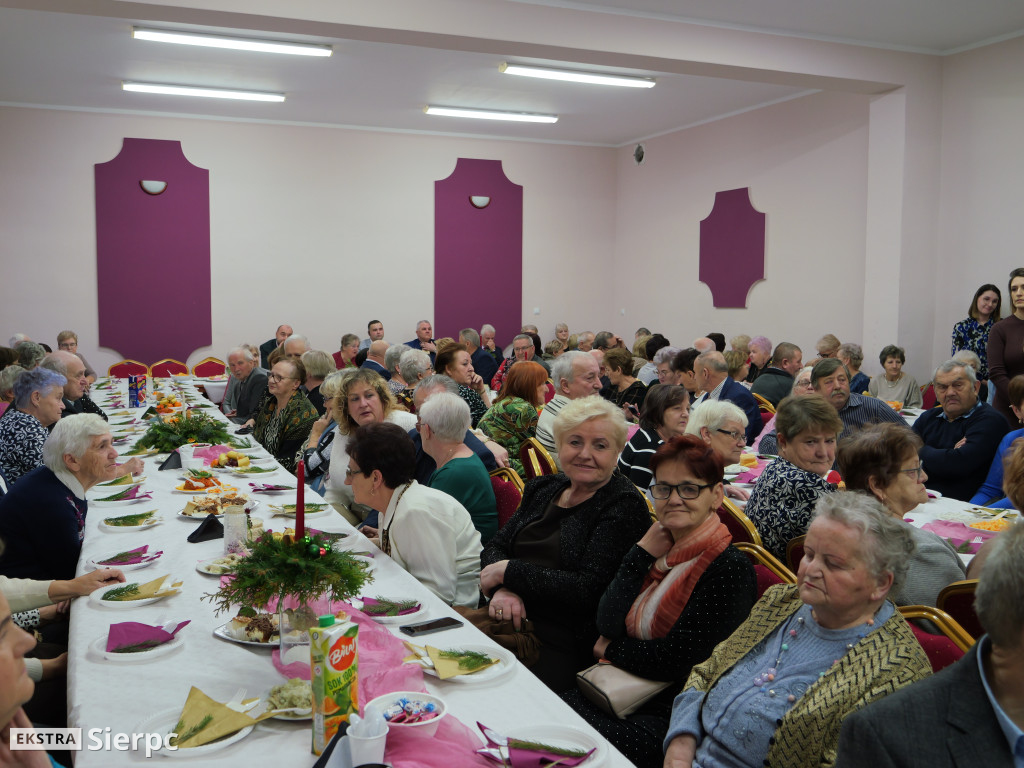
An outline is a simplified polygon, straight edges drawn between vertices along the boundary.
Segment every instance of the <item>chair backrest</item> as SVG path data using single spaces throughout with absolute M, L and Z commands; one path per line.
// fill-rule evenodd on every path
M 193 375 L 199 377 L 207 377 L 223 375 L 226 371 L 226 363 L 218 358 L 212 357 L 208 357 L 195 364 L 192 368 Z
M 529 479 L 542 475 L 548 475 L 557 473 L 557 468 L 550 454 L 536 438 L 527 438 L 521 445 L 519 457 L 523 465 L 525 472 Z
M 497 469 L 490 473 L 492 489 L 495 495 L 497 510 L 499 531 L 509 521 L 518 508 L 522 498 L 522 482 L 514 471 L 510 474 L 515 477 L 515 481 L 507 474 L 509 470 Z
M 126 359 L 112 365 L 108 369 L 108 376 L 112 377 L 123 378 L 133 375 L 149 375 L 149 368 L 143 363 L 130 359 Z
M 758 598 L 772 585 L 784 583 L 796 583 L 796 576 L 790 571 L 773 555 L 760 545 L 742 541 L 738 542 L 734 540 L 733 545 L 750 559 L 753 565 L 757 582 Z
M 786 550 L 786 563 L 789 569 L 795 573 L 799 570 L 799 564 L 803 556 L 805 534 L 792 539 L 787 543 Z
M 654 504 L 650 497 L 645 490 L 639 486 L 634 484 L 638 492 L 644 500 L 646 502 L 652 522 L 657 520 Z
M 556 393 L 556 389 L 554 384 L 550 378 L 545 382 L 545 399 L 544 397 L 545 404 L 552 400 Z
M 721 507 L 717 510 L 719 517 L 729 530 L 732 535 L 734 544 L 738 542 L 747 542 L 763 546 L 763 541 L 751 520 L 726 497 L 723 502 Z
M 983 636 L 984 630 L 979 621 L 974 607 L 975 591 L 978 583 L 978 579 L 968 579 L 951 583 L 941 590 L 936 601 L 937 608 L 945 612 L 950 616 L 975 640 Z
M 186 364 L 176 360 L 170 359 L 164 359 L 153 364 L 150 368 L 150 374 L 154 377 L 167 378 L 177 374 L 181 375 L 188 374 L 189 370 Z
M 916 638 L 928 657 L 935 673 L 962 658 L 974 641 L 960 625 L 947 613 L 931 606 L 899 606 L 900 612 L 908 622 Z M 926 620 L 939 630 L 942 634 L 931 634 L 912 620 Z
M 762 413 L 776 414 L 776 407 L 766 398 L 756 393 L 751 392 Z
M 922 407 L 924 410 L 928 410 L 936 406 L 937 400 L 932 383 L 930 383 L 921 387 L 922 395 Z
M 760 413 L 762 424 L 762 431 L 764 430 L 774 417 L 775 414 L 769 412 L 761 409 Z

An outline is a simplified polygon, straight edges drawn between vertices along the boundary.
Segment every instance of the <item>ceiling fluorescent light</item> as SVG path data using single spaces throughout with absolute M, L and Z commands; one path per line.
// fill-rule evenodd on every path
M 592 84 L 641 88 L 651 88 L 655 86 L 656 82 L 653 78 L 649 78 L 582 72 L 512 64 L 504 62 L 499 65 L 499 71 L 508 74 L 539 78 Z
M 132 33 L 135 39 L 199 46 L 270 53 L 327 57 L 332 56 L 333 46 L 257 39 L 239 38 L 206 34 L 139 28 L 133 28 Z
M 155 84 L 132 82 L 124 81 L 121 88 L 125 91 L 172 95 L 190 96 L 208 98 L 216 98 L 270 102 L 285 102 L 285 94 L 276 93 L 230 90 L 199 87 Z
M 480 119 L 543 123 L 554 123 L 558 121 L 558 116 L 532 113 L 510 112 L 457 108 L 428 105 L 424 109 L 427 115 L 433 115 Z

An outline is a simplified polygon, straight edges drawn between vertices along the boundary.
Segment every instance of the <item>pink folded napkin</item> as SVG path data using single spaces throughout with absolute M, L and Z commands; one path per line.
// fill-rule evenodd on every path
M 481 755 L 491 761 L 516 768 L 550 768 L 554 766 L 576 766 L 586 760 L 597 748 L 589 750 L 580 754 L 570 754 L 552 749 L 520 739 L 507 738 L 478 722 L 477 723 L 489 746 L 475 750 Z M 503 753 L 507 752 L 507 760 Z
M 960 522 L 937 520 L 923 525 L 923 530 L 928 530 L 949 541 L 959 551 L 975 555 L 984 542 L 994 536 L 998 535 L 998 532 L 984 530 L 972 528 Z
M 762 463 L 759 459 L 757 466 L 748 469 L 741 473 L 735 478 L 734 482 L 739 483 L 752 483 L 761 475 L 768 464 L 768 462 Z
M 104 560 L 95 560 L 97 564 L 113 567 L 137 564 L 147 562 L 151 562 L 157 559 L 162 555 L 162 550 L 152 554 L 147 554 L 148 550 L 148 545 L 144 545 L 133 550 L 122 552 Z
M 278 484 L 265 484 L 249 483 L 253 493 L 270 493 L 291 490 L 295 490 L 295 486 L 282 485 Z
M 143 491 L 141 485 L 136 485 L 125 490 L 97 500 L 98 501 L 119 501 L 148 499 L 152 498 L 152 492 Z
M 144 651 L 157 647 L 171 641 L 182 628 L 191 622 L 186 619 L 169 632 L 160 627 L 148 625 L 136 622 L 124 622 L 111 625 L 109 629 L 106 652 L 128 653 Z

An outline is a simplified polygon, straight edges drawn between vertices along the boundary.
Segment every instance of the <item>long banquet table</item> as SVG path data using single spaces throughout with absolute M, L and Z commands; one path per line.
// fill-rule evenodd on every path
M 145 458 L 145 489 L 153 494 L 152 500 L 115 509 L 90 503 L 79 573 L 85 572 L 87 560 L 147 545 L 164 553 L 156 564 L 126 573 L 128 580 L 144 582 L 167 573 L 182 581 L 181 593 L 153 604 L 117 610 L 98 606 L 83 598 L 75 601 L 71 610 L 69 665 L 69 726 L 131 734 L 153 713 L 182 706 L 193 684 L 218 701 L 227 701 L 241 685 L 247 688 L 249 696 L 262 695 L 285 680 L 272 666 L 270 649 L 250 648 L 217 638 L 212 631 L 230 619 L 230 614 L 215 615 L 213 604 L 199 598 L 217 588 L 218 579 L 196 571 L 196 562 L 222 555 L 223 539 L 191 544 L 185 539 L 202 521 L 177 517 L 189 497 L 172 491 L 180 481 L 180 471 L 156 471 L 164 456 Z M 488 684 L 463 684 L 426 677 L 427 690 L 445 699 L 450 713 L 472 728 L 478 720 L 498 730 L 557 724 L 586 732 L 602 746 L 583 766 L 630 766 L 629 762 L 517 661 L 514 670 Z M 186 758 L 189 765 L 230 766 L 311 766 L 316 759 L 310 752 L 310 723 L 267 720 L 240 742 L 216 753 Z M 135 621 L 158 625 L 172 619 L 191 620 L 182 632 L 183 646 L 165 656 L 141 663 L 109 662 L 93 646 L 114 622 Z M 452 610 L 377 549 L 374 559 L 376 569 L 369 593 L 416 598 L 427 608 L 415 621 L 456 615 Z M 85 750 L 75 753 L 76 767 L 134 765 L 147 760 L 143 751 Z M 110 533 L 99 527 L 104 517 L 147 511 L 156 508 L 163 522 L 149 529 Z M 281 530 L 294 524 L 291 518 L 271 517 L 267 504 L 294 502 L 294 492 L 253 496 L 261 500 L 252 517 L 263 517 L 267 529 Z M 307 517 L 307 527 L 358 535 L 361 549 L 376 549 L 334 511 Z M 469 625 L 428 636 L 433 644 L 495 644 L 473 627 Z M 109 393 L 118 393 L 127 405 L 124 380 L 114 380 L 110 389 L 96 389 L 93 396 L 108 413 L 124 411 Z M 252 481 L 294 484 L 295 478 L 278 466 L 276 473 L 256 476 Z M 191 384 L 174 382 L 184 398 L 199 398 Z M 249 478 L 238 477 L 237 488 L 247 491 Z M 428 750 L 419 765 L 432 766 Z M 111 416 L 111 422 L 127 420 Z M 395 625 L 388 626 L 399 638 Z

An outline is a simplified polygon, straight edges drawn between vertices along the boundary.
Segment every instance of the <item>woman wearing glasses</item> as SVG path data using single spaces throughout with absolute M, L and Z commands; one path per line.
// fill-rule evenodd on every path
M 594 658 L 604 658 L 622 669 L 645 678 L 674 683 L 624 720 L 605 714 L 574 689 L 561 697 L 640 768 L 662 766 L 662 743 L 668 730 L 673 699 L 684 685 L 692 667 L 703 660 L 746 619 L 757 597 L 754 570 L 747 557 L 730 545 L 732 537 L 715 513 L 723 498 L 723 463 L 720 456 L 695 435 L 675 436 L 659 447 L 649 463 L 655 477 L 650 489 L 655 501 L 656 522 L 627 554 L 598 605 L 597 624 L 601 635 L 593 649 Z
M 720 455 L 725 466 L 739 463 L 741 455 L 746 445 L 746 430 L 748 419 L 745 413 L 737 406 L 729 401 L 719 400 L 708 400 L 692 410 L 685 432 L 699 438 Z
M 757 481 L 744 511 L 757 528 L 766 549 L 784 562 L 788 541 L 806 533 L 817 501 L 822 496 L 836 489 L 824 478 L 830 471 L 835 458 L 837 438 L 844 427 L 834 407 L 820 395 L 813 394 L 800 397 L 791 395 L 780 402 L 776 416 L 776 426 L 779 458 L 769 464 Z
M 319 417 L 315 407 L 299 389 L 306 379 L 306 372 L 301 360 L 284 358 L 275 363 L 268 377 L 268 397 L 263 398 L 252 421 L 254 438 L 283 466 L 290 472 L 296 472 L 297 453 L 308 438 L 313 425 Z
M 838 466 L 848 490 L 858 491 L 875 496 L 910 533 L 916 545 L 916 551 L 909 559 L 909 571 L 903 584 L 889 596 L 896 605 L 935 605 L 938 594 L 948 584 L 966 578 L 966 569 L 951 544 L 934 533 L 916 527 L 903 521 L 903 517 L 919 505 L 929 501 L 924 483 L 928 480 L 917 452 L 923 443 L 917 435 L 897 424 L 878 424 L 869 426 L 844 441 L 839 451 Z

